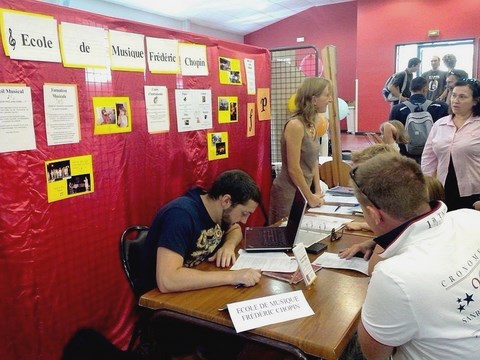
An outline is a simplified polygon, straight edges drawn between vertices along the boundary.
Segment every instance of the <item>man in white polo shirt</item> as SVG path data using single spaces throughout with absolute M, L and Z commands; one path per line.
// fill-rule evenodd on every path
M 413 160 L 400 155 L 388 153 L 375 156 L 351 171 L 352 181 L 366 220 L 377 236 L 374 241 L 383 249 L 379 254 L 382 260 L 376 264 L 367 293 L 358 330 L 358 337 L 364 356 L 368 359 L 384 359 L 393 354 L 394 360 L 413 359 L 479 359 L 480 350 L 480 256 L 480 212 L 472 209 L 465 209 L 449 212 L 442 202 L 429 203 L 424 177 L 418 164 Z

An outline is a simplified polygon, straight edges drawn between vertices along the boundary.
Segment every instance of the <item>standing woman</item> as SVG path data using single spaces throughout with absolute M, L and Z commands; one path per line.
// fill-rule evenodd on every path
M 318 159 L 320 150 L 319 138 L 316 127 L 319 114 L 325 112 L 328 104 L 332 101 L 331 94 L 331 85 L 328 79 L 312 77 L 305 79 L 298 89 L 295 98 L 296 109 L 284 127 L 281 144 L 282 167 L 279 175 L 274 180 L 270 196 L 270 207 L 269 222 L 272 224 L 289 215 L 297 185 L 306 197 L 309 207 L 314 207 L 322 205 L 324 201 L 322 192 L 320 188 Z M 313 193 L 311 189 L 313 183 Z
M 476 79 L 463 79 L 456 82 L 453 88 L 451 98 L 451 110 L 452 114 L 442 118 L 435 122 L 427 140 L 423 153 L 421 163 L 422 171 L 427 175 L 435 176 L 443 183 L 445 190 L 445 202 L 449 211 L 461 208 L 475 208 L 480 209 L 480 85 Z

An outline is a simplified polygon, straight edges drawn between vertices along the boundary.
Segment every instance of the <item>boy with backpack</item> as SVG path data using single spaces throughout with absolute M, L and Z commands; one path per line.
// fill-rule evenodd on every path
M 394 105 L 406 100 L 410 97 L 410 84 L 412 80 L 413 74 L 418 71 L 421 61 L 419 58 L 412 58 L 408 61 L 408 65 L 406 69 L 391 76 L 387 81 L 382 92 L 386 101 L 390 102 Z
M 427 85 L 427 80 L 422 77 L 416 77 L 411 81 L 410 88 L 411 95 L 408 100 L 393 106 L 391 109 L 389 117 L 390 120 L 398 120 L 404 124 L 406 130 L 411 140 L 406 145 L 400 144 L 400 153 L 409 157 L 414 158 L 419 164 L 425 143 L 433 123 L 440 118 L 448 115 L 448 105 L 442 101 L 433 101 L 425 99 L 428 90 Z

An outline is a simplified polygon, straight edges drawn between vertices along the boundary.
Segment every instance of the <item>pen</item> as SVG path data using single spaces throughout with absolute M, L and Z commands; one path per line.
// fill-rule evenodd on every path
M 336 207 L 335 212 L 336 212 L 342 207 L 340 205 Z

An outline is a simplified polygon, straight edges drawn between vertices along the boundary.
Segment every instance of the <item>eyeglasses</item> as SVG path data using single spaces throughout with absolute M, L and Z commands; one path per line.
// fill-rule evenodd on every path
M 342 228 L 336 231 L 335 232 L 335 228 L 332 228 L 330 236 L 330 241 L 333 242 L 334 242 L 341 239 L 343 235 L 344 229 L 344 227 L 342 227 Z
M 380 206 L 376 205 L 378 204 L 372 200 L 363 190 L 359 184 L 356 179 L 356 172 L 358 168 L 358 166 L 351 169 L 350 174 L 350 176 L 357 188 L 368 200 L 371 203 L 378 209 L 380 209 Z

